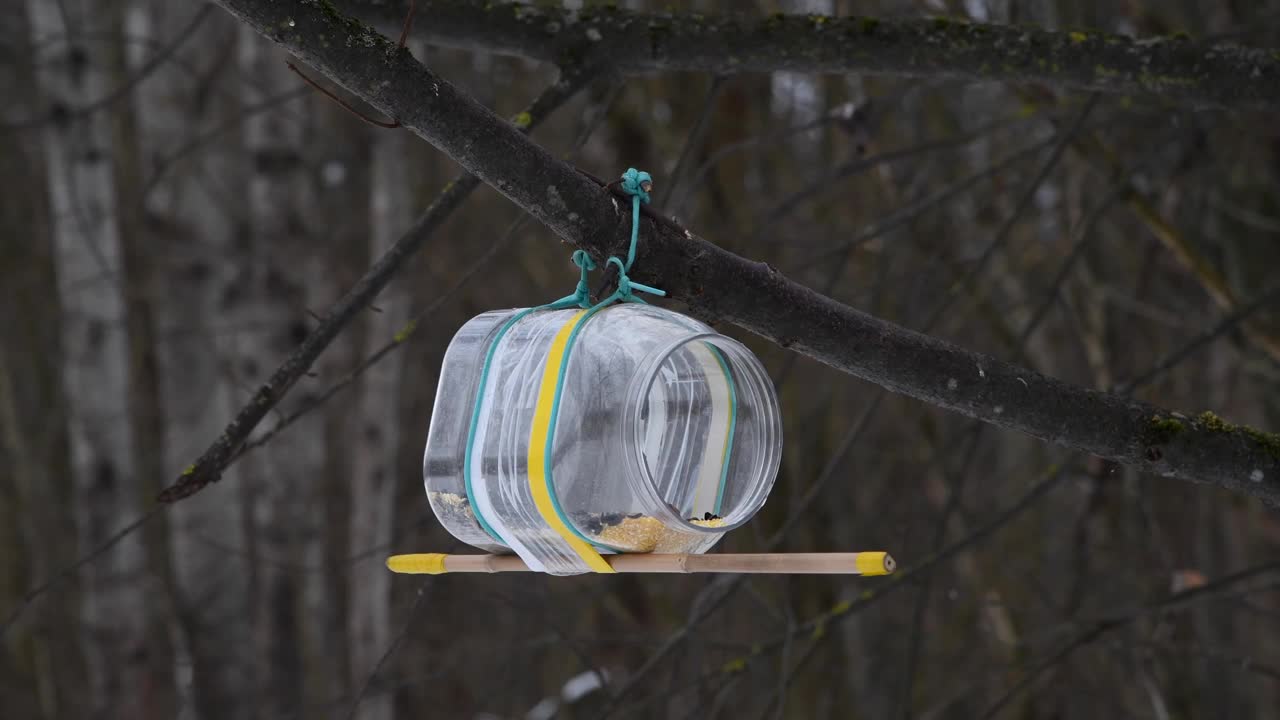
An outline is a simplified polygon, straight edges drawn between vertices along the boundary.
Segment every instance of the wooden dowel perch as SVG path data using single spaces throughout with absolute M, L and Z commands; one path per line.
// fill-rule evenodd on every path
M 861 552 L 855 553 L 716 554 L 629 554 L 607 555 L 603 557 L 615 571 L 629 573 L 722 573 L 883 575 L 893 573 L 897 564 L 886 552 Z M 413 574 L 528 572 L 528 567 L 517 555 L 451 555 L 431 553 L 390 556 L 386 561 L 387 567 L 395 573 Z

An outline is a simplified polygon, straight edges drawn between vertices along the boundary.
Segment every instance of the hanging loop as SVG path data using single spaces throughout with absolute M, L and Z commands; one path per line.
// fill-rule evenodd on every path
M 615 256 L 608 258 L 607 264 L 616 266 L 618 274 L 617 289 L 610 296 L 593 306 L 590 302 L 590 291 L 587 281 L 589 272 L 598 266 L 586 251 L 579 249 L 572 254 L 572 262 L 580 268 L 580 278 L 573 294 L 549 304 L 549 308 L 566 308 L 576 306 L 584 309 L 601 308 L 617 301 L 643 303 L 647 302 L 635 295 L 636 291 L 657 296 L 666 296 L 663 290 L 631 281 L 628 274 L 635 260 L 640 222 L 640 205 L 649 203 L 653 182 L 651 174 L 630 167 L 621 177 L 620 188 L 632 198 L 632 223 L 629 246 L 625 261 Z
M 572 297 L 576 305 L 584 309 L 590 307 L 590 291 L 587 280 L 589 272 L 597 268 L 595 262 L 586 251 L 579 249 L 572 254 L 572 262 L 580 268 L 580 278 Z

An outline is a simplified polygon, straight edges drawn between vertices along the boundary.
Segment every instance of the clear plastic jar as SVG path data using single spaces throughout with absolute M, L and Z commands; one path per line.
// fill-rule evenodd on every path
M 728 531 L 748 521 L 764 503 L 776 477 L 781 454 L 781 426 L 776 395 L 764 368 L 746 347 L 691 318 L 653 306 L 626 303 L 583 315 L 579 310 L 495 311 L 477 316 L 458 330 L 445 355 L 424 457 L 425 484 L 433 511 L 447 530 L 461 541 L 490 552 L 517 552 L 532 568 L 554 574 L 573 574 L 591 570 L 571 535 L 598 552 L 704 553 Z M 487 354 L 489 370 L 481 383 Z

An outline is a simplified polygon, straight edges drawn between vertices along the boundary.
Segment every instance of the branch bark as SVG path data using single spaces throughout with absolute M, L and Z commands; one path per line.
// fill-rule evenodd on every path
M 557 62 L 572 58 L 609 62 L 625 72 L 697 71 L 721 74 L 776 71 L 844 73 L 851 72 L 1041 83 L 1073 89 L 1162 97 L 1181 106 L 1280 108 L 1280 54 L 1271 50 L 1199 43 L 1182 36 L 1136 40 L 1123 35 L 972 23 L 943 18 L 889 19 L 774 14 L 763 18 L 716 16 L 689 12 L 649 14 L 615 8 L 572 10 L 541 4 L 536 6 L 468 0 L 422 0 L 417 4 L 424 20 L 414 28 L 418 38 L 440 45 L 472 48 Z M 342 11 L 387 29 L 399 28 L 408 0 L 336 0 Z
M 774 342 L 873 383 L 960 414 L 1164 476 L 1211 483 L 1280 505 L 1280 437 L 1230 425 L 1208 413 L 1195 421 L 1138 401 L 1071 385 L 1000 360 L 972 352 L 862 313 L 790 280 L 768 265 L 739 258 L 650 211 L 644 215 L 634 280 L 659 286 L 701 316 L 727 320 Z M 599 260 L 622 248 L 630 209 L 598 184 L 527 139 L 514 124 L 501 119 L 368 27 L 338 14 L 330 5 L 312 0 L 217 0 L 219 4 L 330 78 L 425 139 L 537 218 L 570 244 L 587 250 Z

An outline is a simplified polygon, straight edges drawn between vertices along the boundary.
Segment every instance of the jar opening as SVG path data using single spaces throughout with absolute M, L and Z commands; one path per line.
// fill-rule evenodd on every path
M 627 477 L 635 494 L 646 502 L 651 513 L 669 525 L 694 533 L 723 533 L 746 522 L 762 507 L 773 484 L 780 460 L 781 445 L 779 413 L 771 382 L 756 357 L 739 342 L 713 332 L 685 337 L 653 352 L 638 368 L 629 388 L 623 426 L 624 446 L 628 448 Z

